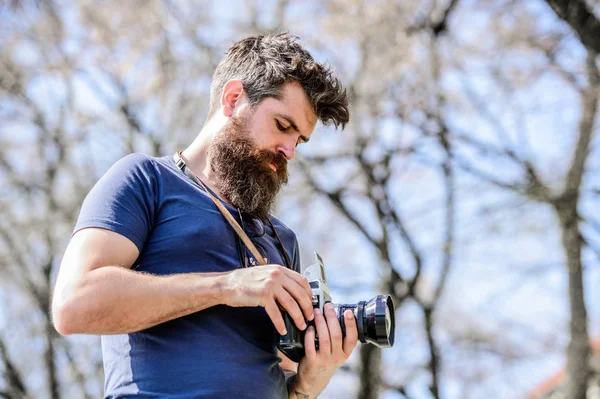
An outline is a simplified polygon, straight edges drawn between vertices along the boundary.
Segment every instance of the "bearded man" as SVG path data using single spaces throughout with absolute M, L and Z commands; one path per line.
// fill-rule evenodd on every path
M 300 273 L 299 247 L 294 233 L 270 213 L 277 193 L 288 180 L 287 163 L 293 159 L 297 145 L 308 142 L 318 120 L 343 127 L 349 120 L 347 94 L 329 68 L 316 62 L 293 36 L 279 34 L 246 38 L 232 45 L 213 75 L 209 115 L 203 129 L 188 148 L 173 155 L 155 158 L 139 154 L 129 155 L 117 162 L 97 183 L 85 199 L 74 232 L 63 257 L 53 297 L 52 311 L 55 328 L 62 334 L 100 334 L 105 374 L 105 398 L 253 398 L 316 397 L 351 353 L 357 342 L 356 322 L 350 310 L 345 312 L 346 336 L 330 303 L 323 314 L 312 306 L 310 285 Z M 297 327 L 305 332 L 305 355 L 297 365 L 276 350 L 279 334 L 287 334 L 281 311 L 287 312 Z M 250 250 L 233 228 L 238 223 L 250 238 Z

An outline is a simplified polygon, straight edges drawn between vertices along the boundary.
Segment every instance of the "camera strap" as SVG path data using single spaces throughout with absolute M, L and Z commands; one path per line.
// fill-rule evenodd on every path
M 186 174 L 186 175 L 206 192 L 222 214 L 243 242 L 257 261 L 262 265 L 267 265 L 264 259 L 244 230 L 235 219 L 219 199 L 215 197 L 212 193 L 206 186 L 187 166 L 181 155 L 182 151 L 178 151 L 173 156 L 176 166 Z M 287 267 L 291 269 L 291 263 L 281 240 L 270 219 L 269 222 L 281 247 Z

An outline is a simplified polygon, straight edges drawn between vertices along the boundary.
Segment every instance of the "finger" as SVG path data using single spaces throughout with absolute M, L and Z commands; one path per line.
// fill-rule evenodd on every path
M 301 285 L 302 285 L 305 290 L 310 294 L 312 291 L 309 284 L 307 279 L 305 276 L 298 272 L 288 268 L 284 268 L 287 274 Z
M 275 301 L 270 301 L 265 304 L 265 310 L 270 318 L 279 334 L 283 335 L 287 334 L 284 321 L 280 310 Z
M 304 345 L 306 357 L 309 359 L 314 359 L 317 355 L 316 351 L 315 338 L 315 330 L 313 326 L 309 326 L 305 334 L 305 340 Z
M 292 279 L 305 291 L 309 298 L 309 299 L 312 298 L 312 290 L 308 281 L 306 277 L 299 273 L 292 270 L 286 268 L 286 275 Z M 310 316 L 309 320 L 312 320 L 313 316 L 312 313 L 312 305 L 311 308 Z
M 343 351 L 346 356 L 350 356 L 357 343 L 358 339 L 358 334 L 356 320 L 351 310 L 346 310 L 344 313 L 344 321 L 346 329 L 346 335 L 343 342 Z
M 318 336 L 319 344 L 319 352 L 330 354 L 331 352 L 331 348 L 329 332 L 325 319 L 320 310 L 321 309 L 315 309 L 314 312 L 315 317 L 314 321 L 316 328 L 316 332 Z
M 328 328 L 331 341 L 331 353 L 335 355 L 339 355 L 343 352 L 342 345 L 343 340 L 341 327 L 338 319 L 337 314 L 332 303 L 326 303 L 324 307 L 325 312 L 325 316 Z
M 313 315 L 313 308 L 311 296 L 306 294 L 306 293 L 302 286 L 292 279 L 288 279 L 283 283 L 284 287 L 294 298 L 297 304 L 299 305 L 306 320 L 312 320 L 314 316 Z
M 286 310 L 296 325 L 300 330 L 304 330 L 306 327 L 306 322 L 303 314 L 295 299 L 291 296 L 287 290 L 282 287 L 277 290 L 275 294 L 275 298 L 281 307 Z

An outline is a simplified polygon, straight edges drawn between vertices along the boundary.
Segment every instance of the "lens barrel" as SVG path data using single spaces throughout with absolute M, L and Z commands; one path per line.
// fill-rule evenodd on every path
M 394 306 L 391 297 L 386 295 L 379 295 L 368 301 L 362 301 L 357 304 L 336 304 L 334 305 L 342 330 L 343 336 L 346 336 L 346 328 L 343 315 L 344 311 L 348 309 L 352 311 L 357 324 L 358 336 L 361 343 L 370 343 L 382 348 L 393 347 L 395 336 L 395 315 Z
M 382 348 L 392 347 L 394 343 L 395 333 L 395 315 L 394 306 L 391 297 L 386 295 L 379 295 L 368 301 L 362 301 L 357 304 L 334 304 L 334 308 L 341 325 L 343 336 L 346 337 L 346 327 L 343 312 L 348 309 L 352 311 L 357 325 L 358 335 L 358 339 L 363 343 L 370 343 Z M 287 312 L 281 312 L 284 319 L 287 332 L 287 334 L 279 337 L 278 349 L 294 362 L 299 362 L 305 355 L 304 344 L 304 332 L 297 329 L 293 321 Z M 317 346 L 319 342 L 314 342 Z

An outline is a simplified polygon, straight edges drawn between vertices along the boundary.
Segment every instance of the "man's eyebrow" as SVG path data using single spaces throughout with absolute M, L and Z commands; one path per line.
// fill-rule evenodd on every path
M 279 117 L 286 120 L 296 132 L 300 133 L 300 132 L 293 118 L 290 116 L 278 113 L 276 113 L 275 116 Z M 310 139 L 304 135 L 300 135 L 300 138 L 304 141 L 302 142 L 307 143 Z

